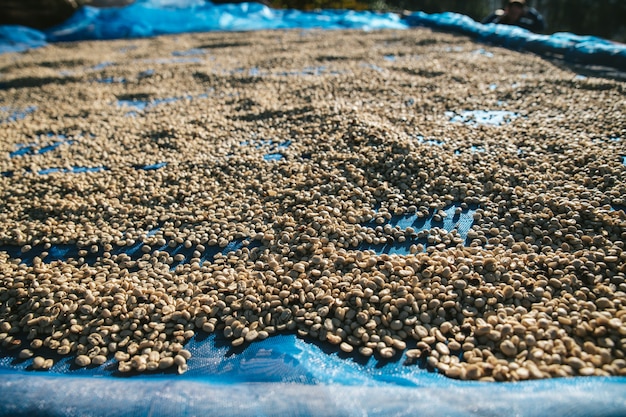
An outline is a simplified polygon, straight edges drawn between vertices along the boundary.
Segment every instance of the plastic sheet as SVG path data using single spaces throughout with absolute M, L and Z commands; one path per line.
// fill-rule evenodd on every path
M 181 376 L 164 373 L 133 375 L 120 375 L 112 357 L 100 367 L 75 368 L 72 357 L 59 358 L 49 372 L 31 371 L 32 359 L 21 360 L 3 351 L 0 359 L 0 415 L 23 416 L 105 416 L 282 415 L 459 416 L 511 415 L 524 416 L 626 416 L 626 378 L 574 378 L 500 384 L 455 381 L 426 369 L 423 362 L 404 367 L 405 357 L 399 355 L 390 361 L 346 355 L 331 345 L 299 338 L 292 334 L 277 335 L 242 348 L 234 348 L 221 336 L 199 334 L 185 346 L 192 352 L 188 372 Z M 101 39 L 101 37 L 150 36 L 168 31 L 180 24 L 179 30 L 252 30 L 256 28 L 318 27 L 335 29 L 343 27 L 369 28 L 391 26 L 401 28 L 413 24 L 460 32 L 495 43 L 499 38 L 504 46 L 575 57 L 577 52 L 590 59 L 600 45 L 610 53 L 613 44 L 593 38 L 564 34 L 545 37 L 512 27 L 478 24 L 461 15 L 431 15 L 426 22 L 368 13 L 323 11 L 318 13 L 271 10 L 259 5 L 212 6 L 199 0 L 180 2 L 151 0 L 136 3 L 135 9 L 110 9 L 105 13 L 97 9 L 84 8 L 74 18 L 47 34 L 59 40 Z M 392 218 L 390 224 L 405 229 L 455 228 L 464 237 L 472 224 L 472 208 L 458 214 L 452 205 L 441 221 L 410 216 Z M 460 110 L 447 115 L 451 123 L 488 124 L 495 128 L 518 115 L 497 111 Z M 31 143 L 18 147 L 9 157 L 22 158 L 72 144 L 58 136 L 46 146 Z M 18 28 L 10 34 L 13 44 L 25 49 L 46 44 L 41 32 Z M 267 148 L 264 159 L 270 164 L 282 158 L 281 149 L 291 145 L 287 142 L 275 143 L 259 140 L 240 144 Z M 129 107 L 137 115 L 149 109 L 182 98 L 172 97 L 160 101 L 122 100 L 111 104 Z M 84 175 L 107 167 L 50 167 L 37 172 L 42 175 Z M 62 260 L 77 256 L 77 247 L 60 244 L 50 249 L 47 261 Z M 1 107 L 0 122 L 9 122 L 25 117 L 36 108 Z M 360 247 L 380 253 L 409 253 L 409 243 L 395 244 Z M 28 263 L 44 249 L 38 246 L 25 255 L 15 248 L 0 248 Z M 217 29 L 205 28 L 184 13 L 195 10 Z M 189 50 L 174 55 L 171 59 L 197 59 L 199 51 Z M 165 161 L 133 167 L 149 171 L 165 168 Z M 326 70 L 322 66 L 284 75 L 317 74 Z M 431 138 L 415 137 L 418 142 L 440 147 L 443 143 Z M 123 250 L 132 257 L 141 252 L 139 244 Z M 208 260 L 222 249 L 208 248 L 202 259 Z M 184 248 L 158 248 L 183 254 Z M 97 70 L 113 64 L 104 62 L 90 69 Z M 224 251 L 235 250 L 241 242 L 234 242 Z M 23 175 L 17 171 L 0 173 L 4 176 Z M 483 152 L 479 147 L 457 151 Z M 258 69 L 250 68 L 250 75 L 260 75 Z M 142 23 L 133 26 L 132 20 L 141 17 Z M 88 261 L 93 263 L 99 254 L 95 253 Z M 156 19 L 153 26 L 145 16 Z M 486 55 L 484 50 L 478 49 L 474 53 Z M 383 70 L 372 63 L 373 70 Z M 390 54 L 385 60 L 396 59 Z
M 0 405 L 0 414 L 16 416 L 94 416 L 212 416 L 391 416 L 495 416 L 504 415 L 527 416 L 563 415 L 572 416 L 623 416 L 623 400 L 624 384 L 614 381 L 604 381 L 594 387 L 582 381 L 565 386 L 540 382 L 528 384 L 526 388 L 517 392 L 505 386 L 491 386 L 489 391 L 479 384 L 467 385 L 461 389 L 425 387 L 419 389 L 386 385 L 373 387 L 258 383 L 230 385 L 216 385 L 197 380 L 181 380 L 171 381 L 157 380 L 139 381 L 96 379 L 86 385 L 81 377 L 59 379 L 52 376 L 33 376 L 27 385 L 20 379 L 21 375 L 1 375 L 0 386 L 7 395 Z M 560 391 L 558 397 L 551 394 L 555 389 Z M 57 389 L 61 382 L 65 389 Z M 26 401 L 19 404 L 18 398 Z M 96 408 L 96 404 L 107 406 Z
M 197 0 L 138 0 L 127 7 L 99 9 L 87 6 L 80 8 L 72 17 L 62 24 L 43 32 L 18 26 L 0 26 L 0 53 L 21 51 L 43 46 L 48 42 L 147 37 L 166 34 L 213 31 L 242 31 L 297 28 L 304 29 L 406 29 L 410 27 L 423 26 L 445 31 L 461 33 L 483 41 L 515 49 L 525 50 L 544 55 L 555 55 L 571 62 L 587 65 L 602 65 L 626 71 L 626 45 L 591 36 L 580 36 L 569 33 L 556 33 L 552 35 L 538 35 L 518 27 L 495 24 L 481 24 L 466 16 L 454 13 L 429 14 L 417 12 L 403 18 L 395 14 L 345 10 L 324 10 L 312 12 L 273 9 L 257 3 L 247 3 L 215 5 L 209 1 Z
M 17 52 L 21 52 L 30 49 L 45 46 L 47 42 L 45 34 L 37 30 L 21 26 L 11 25 L 0 26 L 0 53 Z
M 181 416 L 208 415 L 231 416 L 417 416 L 495 416 L 504 415 L 527 416 L 623 416 L 626 409 L 626 378 L 587 378 L 561 379 L 502 384 L 455 381 L 414 366 L 406 367 L 397 362 L 381 363 L 372 358 L 366 362 L 347 358 L 329 348 L 288 335 L 273 337 L 251 345 L 242 352 L 233 350 L 219 337 L 211 336 L 204 340 L 193 340 L 188 348 L 195 354 L 189 361 L 190 371 L 183 376 L 151 375 L 138 377 L 116 378 L 107 363 L 101 367 L 73 370 L 69 360 L 60 361 L 47 373 L 27 372 L 0 361 L 0 415 L 23 416 Z M 19 366 L 25 369 L 28 360 Z
M 103 39 L 134 38 L 168 34 L 209 31 L 245 31 L 267 29 L 311 28 L 330 29 L 403 29 L 407 27 L 397 15 L 366 12 L 324 10 L 317 12 L 303 12 L 295 10 L 278 10 L 256 3 L 249 3 L 214 5 L 209 2 L 185 2 L 179 3 L 150 0 L 142 0 L 124 8 L 97 9 L 90 7 L 82 7 L 67 21 L 61 25 L 46 32 L 47 41 L 67 41 L 91 39 Z
M 599 65 L 611 67 L 621 70 L 626 70 L 626 45 L 613 42 L 593 36 L 581 36 L 569 33 L 557 33 L 550 35 L 540 35 L 518 27 L 498 24 L 481 24 L 464 15 L 453 13 L 428 14 L 421 12 L 416 12 L 407 17 L 405 21 L 412 27 L 423 26 L 445 31 L 461 33 L 480 40 L 509 48 L 529 51 L 544 55 L 555 55 L 570 62 L 588 65 Z

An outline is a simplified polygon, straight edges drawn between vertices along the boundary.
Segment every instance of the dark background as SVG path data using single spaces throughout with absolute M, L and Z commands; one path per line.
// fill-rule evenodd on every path
M 626 0 L 528 0 L 529 4 L 541 12 L 546 20 L 548 34 L 563 31 L 584 35 L 593 35 L 626 43 Z M 311 10 L 319 8 L 331 8 L 396 12 L 420 10 L 429 13 L 452 11 L 468 15 L 479 22 L 494 10 L 502 6 L 502 0 L 255 0 L 277 8 L 292 8 L 304 10 Z M 84 4 L 99 6 L 117 6 L 132 3 L 133 0 L 0 0 L 0 24 L 20 24 L 39 28 L 43 28 L 60 23 L 71 15 L 77 6 Z M 228 0 L 214 0 L 214 3 L 224 3 Z M 229 0 L 235 3 L 242 0 Z
M 594 35 L 626 43 L 626 0 L 527 0 L 528 4 L 536 8 L 545 18 L 547 25 L 546 33 L 565 31 L 583 35 Z M 270 0 L 273 7 L 283 7 L 303 9 L 328 8 L 372 9 L 376 10 L 395 11 L 409 10 L 414 11 L 419 10 L 429 13 L 452 11 L 465 14 L 479 21 L 485 17 L 494 10 L 502 6 L 502 0 Z

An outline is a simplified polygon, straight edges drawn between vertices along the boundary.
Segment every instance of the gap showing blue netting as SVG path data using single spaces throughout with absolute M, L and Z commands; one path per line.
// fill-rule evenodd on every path
M 493 110 L 468 110 L 457 113 L 450 111 L 445 113 L 448 116 L 450 121 L 455 122 L 459 122 L 471 125 L 491 125 L 498 126 L 510 122 L 519 116 L 517 113 L 509 111 Z
M 0 109 L 0 124 L 24 119 L 27 116 L 32 113 L 36 110 L 36 106 L 28 106 L 25 108 L 15 108 L 11 106 L 2 106 Z M 1 81 L 0 83 L 0 89 L 1 87 Z
M 64 135 L 56 135 L 51 132 L 44 136 L 52 140 L 46 145 L 41 144 L 41 136 L 37 142 L 32 142 L 16 146 L 16 150 L 9 153 L 10 158 L 13 158 L 21 156 L 34 155 L 47 153 L 52 151 L 63 145 L 71 145 L 75 142 Z

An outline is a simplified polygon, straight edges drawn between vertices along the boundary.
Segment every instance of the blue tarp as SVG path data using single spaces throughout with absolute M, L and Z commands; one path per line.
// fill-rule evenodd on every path
M 626 415 L 626 378 L 587 378 L 557 379 L 500 384 L 456 381 L 416 366 L 402 366 L 402 359 L 383 363 L 372 357 L 368 360 L 348 357 L 335 348 L 302 340 L 293 335 L 278 335 L 250 345 L 244 350 L 233 349 L 223 337 L 212 335 L 207 338 L 197 337 L 185 346 L 193 355 L 188 362 L 189 370 L 185 375 L 147 375 L 124 377 L 116 373 L 113 358 L 100 367 L 73 369 L 72 358 L 62 358 L 47 372 L 26 371 L 32 360 L 20 361 L 9 358 L 0 359 L 0 416 L 113 416 L 117 417 L 160 416 L 394 416 L 581 416 L 597 416 L 616 417 Z
M 591 36 L 580 36 L 569 33 L 557 33 L 550 35 L 539 35 L 518 27 L 494 24 L 483 25 L 466 16 L 454 13 L 427 14 L 419 11 L 403 18 L 395 14 L 345 10 L 324 10 L 312 12 L 305 12 L 294 10 L 278 10 L 256 3 L 247 3 L 215 5 L 205 0 L 137 0 L 134 4 L 120 8 L 105 8 L 81 7 L 72 17 L 62 24 L 43 32 L 18 26 L 0 26 L 0 52 L 16 52 L 43 46 L 48 42 L 149 37 L 164 34 L 215 31 L 243 31 L 269 29 L 311 28 L 328 29 L 403 29 L 420 26 L 465 34 L 480 40 L 509 48 L 525 50 L 544 55 L 556 55 L 568 61 L 588 65 L 602 65 L 626 71 L 626 45 Z
M 613 42 L 593 36 L 581 36 L 570 33 L 555 33 L 551 35 L 535 34 L 525 29 L 514 26 L 495 24 L 481 24 L 466 16 L 455 13 L 428 14 L 421 12 L 416 12 L 404 19 L 408 25 L 413 27 L 420 26 L 464 34 L 482 41 L 491 43 L 513 49 L 530 51 L 543 55 L 554 55 L 571 62 L 589 65 L 599 65 L 612 67 L 622 70 L 626 70 L 626 45 Z
M 418 388 L 387 385 L 379 386 L 309 385 L 284 383 L 211 384 L 195 379 L 140 380 L 93 378 L 87 380 L 83 377 L 63 378 L 45 375 L 29 376 L 26 384 L 22 375 L 0 373 L 0 389 L 5 394 L 0 405 L 0 414 L 16 417 L 27 416 L 109 416 L 113 417 L 164 416 L 270 416 L 274 417 L 291 416 L 402 416 L 413 417 L 514 416 L 623 417 L 625 383 L 612 380 L 589 384 L 579 379 L 566 384 L 552 381 L 531 382 L 514 386 L 477 383 L 444 387 L 422 386 Z
M 421 416 L 518 416 L 619 417 L 624 415 L 624 393 L 626 386 L 623 381 L 606 379 L 589 383 L 581 379 L 564 383 L 560 381 L 537 381 L 517 385 L 468 383 L 439 386 L 425 385 L 418 387 L 395 386 L 391 384 L 375 386 L 350 386 L 335 384 L 308 385 L 289 383 L 265 383 L 213 384 L 197 379 L 184 378 L 154 379 L 122 379 L 49 376 L 44 374 L 30 375 L 25 380 L 24 375 L 13 373 L 4 375 L 0 372 L 0 390 L 3 394 L 3 400 L 0 404 L 0 415 L 21 416 L 109 416 L 113 417 L 164 416 L 273 416 Z
M 193 355 L 188 362 L 189 371 L 182 376 L 159 373 L 128 376 L 119 374 L 112 358 L 102 366 L 76 369 L 72 364 L 73 357 L 58 358 L 53 368 L 45 372 L 29 370 L 33 359 L 22 360 L 10 355 L 0 356 L 0 416 L 194 416 L 298 415 L 441 416 L 621 416 L 626 415 L 626 378 L 574 378 L 499 384 L 455 381 L 424 369 L 422 364 L 404 367 L 402 357 L 387 362 L 345 355 L 330 345 L 301 339 L 292 334 L 274 336 L 241 349 L 233 348 L 221 335 L 198 335 L 186 347 Z M 346 11 L 305 12 L 273 10 L 259 4 L 215 5 L 199 0 L 143 0 L 124 8 L 100 9 L 83 7 L 68 21 L 45 32 L 14 26 L 0 26 L 0 52 L 17 52 L 44 45 L 48 42 L 94 39 L 132 38 L 184 32 L 300 28 L 339 29 L 343 28 L 376 29 L 383 28 L 402 29 L 418 26 L 462 33 L 483 41 L 542 54 L 556 54 L 576 62 L 606 65 L 626 69 L 624 47 L 602 39 L 569 34 L 537 35 L 516 27 L 478 24 L 466 16 L 450 13 L 431 15 L 417 12 L 404 19 L 392 14 Z M 516 114 L 463 112 L 448 115 L 452 122 L 501 124 Z M 468 230 L 472 216 L 467 212 L 456 218 L 451 214 L 439 227 Z M 400 227 L 431 228 L 431 218 L 422 223 L 412 218 L 396 218 L 391 221 Z M 57 247 L 50 250 L 52 259 L 65 259 L 72 256 L 72 247 Z M 383 252 L 406 253 L 407 247 L 388 246 L 371 249 Z M 10 121 L 32 110 L 6 109 Z M 14 157 L 43 150 L 26 144 Z M 54 174 L 79 174 L 88 168 L 74 167 Z M 279 147 L 267 156 L 268 163 L 280 158 Z M 164 168 L 164 163 L 135 167 L 150 170 Z M 13 257 L 27 258 L 23 253 Z
M 46 37 L 44 33 L 37 30 L 21 26 L 11 25 L 0 26 L 0 53 L 15 52 L 21 52 L 29 49 L 41 47 L 47 45 Z

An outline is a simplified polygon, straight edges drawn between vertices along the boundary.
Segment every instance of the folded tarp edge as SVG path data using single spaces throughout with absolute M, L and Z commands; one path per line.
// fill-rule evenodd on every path
M 564 32 L 559 32 L 549 35 L 536 34 L 525 29 L 514 26 L 495 24 L 481 24 L 467 16 L 450 12 L 435 14 L 428 14 L 421 12 L 415 12 L 404 19 L 410 27 L 426 27 L 443 31 L 463 34 L 479 40 L 512 49 L 530 51 L 541 55 L 556 56 L 572 63 L 587 65 L 597 65 L 615 68 L 622 71 L 626 71 L 626 45 L 613 42 L 595 36 L 582 36 Z

